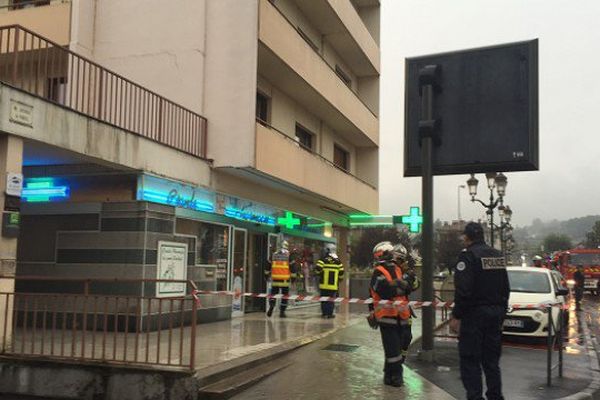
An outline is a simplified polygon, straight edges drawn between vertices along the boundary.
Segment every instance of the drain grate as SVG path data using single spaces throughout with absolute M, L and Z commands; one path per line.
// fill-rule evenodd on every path
M 355 352 L 360 346 L 356 345 L 344 344 L 331 344 L 327 346 L 322 350 L 341 352 Z

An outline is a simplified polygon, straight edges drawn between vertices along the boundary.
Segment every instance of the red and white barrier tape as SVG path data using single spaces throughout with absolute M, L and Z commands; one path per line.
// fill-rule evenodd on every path
M 199 305 L 198 294 L 227 295 L 239 297 L 239 296 L 256 298 L 296 300 L 300 301 L 331 302 L 345 304 L 372 304 L 376 303 L 372 298 L 366 299 L 356 298 L 334 297 L 311 295 L 289 295 L 277 294 L 273 295 L 266 293 L 244 293 L 229 291 L 218 291 L 196 290 L 192 294 Z M 382 305 L 405 306 L 410 306 L 414 308 L 430 307 L 431 306 L 439 308 L 454 308 L 454 301 L 445 302 L 441 301 L 403 301 L 381 300 L 377 304 Z M 564 309 L 568 309 L 569 305 L 557 303 L 552 304 L 546 303 L 541 303 L 537 304 L 514 304 L 510 306 L 513 310 L 528 309 L 542 309 L 550 307 L 559 307 Z

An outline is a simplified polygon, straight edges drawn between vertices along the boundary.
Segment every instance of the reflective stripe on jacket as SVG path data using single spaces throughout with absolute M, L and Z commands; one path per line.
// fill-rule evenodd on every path
M 290 271 L 289 258 L 289 254 L 284 252 L 278 252 L 273 254 L 272 259 L 271 268 L 271 272 L 272 286 L 281 287 L 289 287 L 291 275 Z
M 319 285 L 319 289 L 330 290 L 338 290 L 339 286 L 339 278 L 343 275 L 344 271 L 342 263 L 330 263 L 323 260 L 318 260 L 317 265 L 317 272 L 320 277 Z
M 409 306 L 402 306 L 387 304 L 380 305 L 379 301 L 383 300 L 377 292 L 371 288 L 370 290 L 374 303 L 374 313 L 375 317 L 379 323 L 386 323 L 395 324 L 399 323 L 398 319 L 403 320 L 408 320 L 411 316 Z M 394 269 L 395 278 L 393 278 L 389 271 L 384 266 L 379 266 L 374 268 L 382 274 L 390 285 L 394 284 L 394 280 L 402 280 L 402 272 L 400 268 L 396 266 Z M 408 301 L 407 296 L 394 296 L 393 298 L 384 300 L 397 301 Z

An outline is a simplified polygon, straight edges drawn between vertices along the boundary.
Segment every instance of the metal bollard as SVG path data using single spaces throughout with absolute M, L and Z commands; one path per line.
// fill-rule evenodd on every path
M 548 327 L 547 332 L 548 330 L 547 345 L 547 386 L 552 386 L 552 354 L 553 348 L 552 350 L 553 345 L 552 341 L 553 323 L 552 309 L 551 306 L 547 306 L 548 318 Z

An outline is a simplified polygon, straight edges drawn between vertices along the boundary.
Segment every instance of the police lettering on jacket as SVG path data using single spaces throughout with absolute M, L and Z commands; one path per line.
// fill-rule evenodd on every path
M 498 306 L 507 307 L 510 290 L 505 260 L 501 252 L 487 245 L 483 242 L 475 242 L 461 252 L 458 262 L 454 268 L 455 297 L 454 301 L 455 305 L 452 313 L 455 318 L 460 319 L 474 307 L 481 306 Z

